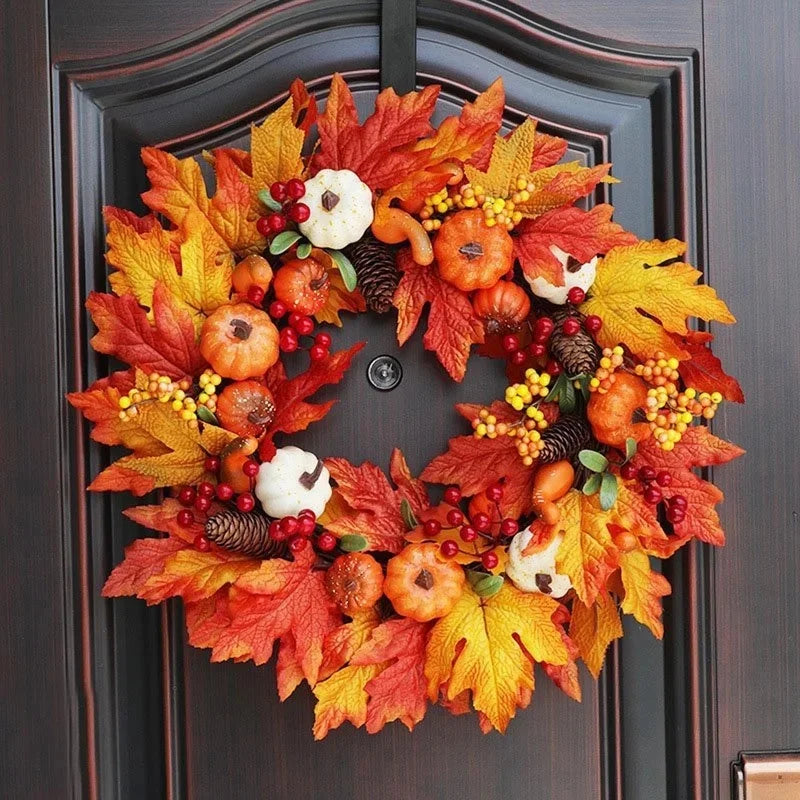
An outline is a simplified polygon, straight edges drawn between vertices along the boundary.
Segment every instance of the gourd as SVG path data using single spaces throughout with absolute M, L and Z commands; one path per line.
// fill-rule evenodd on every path
M 232 282 L 234 290 L 241 295 L 246 295 L 251 287 L 259 287 L 265 294 L 271 283 L 273 276 L 273 271 L 268 261 L 261 256 L 253 254 L 248 256 L 236 265 L 232 273 Z
M 560 510 L 554 501 L 559 499 L 565 495 L 573 485 L 574 477 L 574 470 L 569 460 L 563 460 L 552 463 L 541 465 L 535 473 L 532 494 L 532 503 L 534 512 L 548 525 L 556 525 L 560 519 Z
M 527 293 L 522 287 L 510 281 L 500 280 L 491 287 L 478 290 L 472 298 L 472 304 L 476 315 L 483 320 L 486 331 L 490 334 L 506 334 L 519 330 L 529 315 L 531 306 Z
M 341 249 L 361 238 L 373 220 L 372 191 L 350 170 L 324 169 L 305 182 L 305 193 L 303 200 L 310 210 L 309 218 L 298 225 L 300 231 L 315 247 Z
M 241 436 L 261 437 L 274 418 L 276 409 L 272 393 L 266 386 L 253 380 L 234 382 L 226 387 L 220 394 L 217 401 L 216 413 L 223 427 Z
M 414 262 L 423 266 L 429 265 L 434 261 L 433 249 L 429 235 L 420 222 L 405 210 L 389 206 L 389 200 L 381 197 L 377 202 L 376 207 L 375 218 L 372 224 L 372 232 L 376 239 L 387 244 L 399 244 L 408 240 Z
M 221 483 L 228 484 L 237 495 L 250 490 L 250 479 L 243 471 L 243 467 L 250 457 L 258 449 L 258 441 L 252 437 L 246 436 L 236 438 L 225 447 L 220 454 L 220 462 L 219 479 Z
M 515 534 L 508 547 L 508 560 L 506 566 L 506 574 L 518 589 L 524 592 L 546 594 L 559 599 L 573 587 L 568 576 L 556 572 L 556 556 L 564 537 L 562 533 L 555 533 L 552 537 L 541 542 L 533 542 L 533 533 L 529 527 Z
M 330 294 L 330 282 L 328 272 L 322 263 L 310 257 L 303 259 L 291 259 L 278 269 L 274 282 L 274 289 L 277 299 L 284 303 L 290 311 L 312 316 L 324 307 Z
M 410 544 L 388 562 L 383 589 L 384 593 L 399 614 L 421 622 L 443 616 L 449 612 L 462 594 L 465 580 L 463 569 L 454 561 L 443 561 L 438 557 L 439 547 L 434 543 Z
M 492 287 L 513 266 L 513 241 L 505 228 L 497 225 L 490 227 L 486 224 L 483 211 L 479 209 L 459 211 L 447 219 L 438 231 L 433 244 L 433 249 L 441 277 L 463 291 Z
M 383 594 L 383 571 L 379 563 L 370 554 L 354 552 L 336 558 L 325 574 L 325 584 L 328 592 L 343 613 L 351 616 L 355 613 L 373 607 Z
M 649 424 L 642 422 L 634 423 L 632 419 L 635 412 L 645 406 L 647 395 L 647 385 L 638 377 L 626 372 L 619 371 L 614 374 L 614 381 L 606 393 L 594 392 L 587 405 L 587 415 L 594 437 L 601 443 L 624 450 L 628 437 L 640 442 L 650 434 Z
M 254 491 L 267 515 L 274 518 L 297 515 L 302 509 L 310 509 L 317 517 L 322 514 L 332 493 L 329 471 L 317 456 L 294 446 L 287 446 L 278 449 L 271 461 L 262 463 L 259 468 Z
M 532 279 L 526 278 L 534 294 L 556 305 L 562 305 L 566 303 L 569 290 L 574 287 L 578 287 L 587 293 L 595 279 L 598 258 L 594 257 L 588 262 L 581 264 L 555 245 L 550 245 L 550 251 L 560 262 L 563 269 L 564 286 L 556 286 L 540 276 Z
M 246 303 L 221 306 L 206 319 L 201 330 L 200 345 L 201 354 L 219 375 L 236 380 L 242 380 L 263 375 L 277 360 L 279 355 L 279 336 L 276 328 L 266 313 Z

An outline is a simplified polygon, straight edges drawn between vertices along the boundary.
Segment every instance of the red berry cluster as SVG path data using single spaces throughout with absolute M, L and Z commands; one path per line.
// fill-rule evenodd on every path
M 307 349 L 312 362 L 321 361 L 328 357 L 332 340 L 329 334 L 322 332 L 317 334 L 307 348 L 301 346 L 300 337 L 310 337 L 315 329 L 315 323 L 311 317 L 293 312 L 288 316 L 288 325 L 281 329 L 279 336 L 279 346 L 282 351 L 288 353 L 294 352 L 300 349 Z M 279 319 L 285 316 L 288 310 L 283 302 L 276 300 L 269 305 L 269 313 L 274 319 Z
M 265 237 L 279 233 L 286 229 L 289 222 L 300 223 L 305 222 L 310 217 L 310 210 L 307 204 L 298 201 L 305 195 L 305 186 L 303 181 L 297 178 L 293 178 L 286 182 L 274 182 L 270 188 L 270 197 L 281 205 L 281 210 L 272 212 L 258 219 L 256 226 L 259 233 Z
M 479 511 L 469 519 L 458 506 L 463 498 L 461 492 L 455 485 L 447 488 L 444 494 L 444 502 L 453 507 L 447 512 L 446 519 L 450 528 L 443 528 L 442 523 L 435 519 L 426 520 L 422 525 L 426 536 L 436 537 L 444 530 L 458 531 L 459 538 L 464 542 L 471 543 L 481 537 L 494 544 L 496 537 L 491 534 L 492 521 L 489 515 Z M 468 551 L 463 551 L 455 538 L 443 540 L 440 546 L 441 555 L 445 558 L 454 558 L 460 551 L 472 556 L 474 554 Z M 498 537 L 503 538 L 510 537 L 517 533 L 519 527 L 517 521 L 511 518 L 503 518 L 500 523 Z M 481 554 L 481 564 L 488 570 L 494 569 L 500 561 L 493 549 Z M 498 505 L 503 496 L 503 486 L 495 483 L 485 491 L 487 498 Z
M 516 366 L 523 366 L 529 358 L 540 359 L 546 356 L 548 352 L 547 343 L 555 328 L 555 324 L 549 316 L 542 316 L 535 321 L 531 329 L 531 343 L 523 348 L 517 335 L 509 334 L 503 337 L 502 346 L 510 363 Z M 545 371 L 552 375 L 558 375 L 561 370 L 560 365 L 554 360 L 550 358 L 545 367 Z
M 665 506 L 665 514 L 668 521 L 673 524 L 678 524 L 685 519 L 688 503 L 684 495 L 674 495 L 669 498 L 665 499 L 661 489 L 671 486 L 673 479 L 672 474 L 665 470 L 659 471 L 648 465 L 637 468 L 632 463 L 628 462 L 621 467 L 620 471 L 621 477 L 627 480 L 638 479 L 643 486 L 643 497 L 647 503 L 656 506 L 664 500 Z
M 269 529 L 270 538 L 279 542 L 286 541 L 291 552 L 295 553 L 299 552 L 305 547 L 306 543 L 315 532 L 317 525 L 315 513 L 309 509 L 303 509 L 295 516 L 287 516 L 270 522 Z M 326 534 L 322 534 L 320 539 Z

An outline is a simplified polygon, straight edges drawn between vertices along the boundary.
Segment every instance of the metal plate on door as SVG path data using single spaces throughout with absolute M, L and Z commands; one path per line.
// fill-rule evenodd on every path
M 732 765 L 733 800 L 800 800 L 800 752 L 782 752 L 780 753 L 740 753 L 740 760 Z

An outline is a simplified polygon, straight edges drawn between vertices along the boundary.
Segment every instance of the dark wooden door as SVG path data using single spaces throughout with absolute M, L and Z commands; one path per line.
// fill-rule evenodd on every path
M 5 390 L 0 419 L 3 552 L 0 627 L 1 795 L 10 798 L 341 798 L 609 800 L 709 799 L 730 797 L 729 765 L 740 751 L 800 748 L 800 606 L 797 508 L 800 465 L 793 427 L 800 366 L 797 204 L 800 25 L 794 0 L 571 1 L 419 0 L 417 81 L 443 83 L 443 116 L 501 74 L 507 83 L 509 124 L 531 113 L 587 163 L 610 159 L 623 185 L 612 188 L 619 221 L 641 236 L 680 236 L 742 323 L 719 339 L 717 350 L 750 394 L 750 406 L 728 409 L 714 421 L 723 435 L 747 447 L 749 454 L 714 477 L 728 496 L 722 516 L 731 544 L 719 553 L 695 546 L 668 567 L 675 592 L 666 610 L 667 637 L 661 645 L 636 628 L 614 649 L 598 686 L 585 679 L 583 705 L 573 704 L 541 679 L 532 706 L 513 722 L 506 736 L 481 736 L 474 719 L 433 712 L 412 735 L 395 726 L 374 737 L 343 728 L 321 743 L 311 741 L 311 696 L 302 693 L 279 706 L 271 668 L 209 664 L 207 654 L 185 647 L 180 608 L 147 609 L 135 601 L 102 601 L 98 589 L 134 531 L 120 515 L 121 499 L 87 498 L 82 488 L 107 456 L 87 440 L 62 394 L 87 384 L 107 367 L 90 352 L 82 298 L 104 284 L 102 204 L 136 207 L 144 176 L 136 157 L 141 144 L 160 144 L 181 155 L 239 140 L 299 74 L 323 100 L 332 71 L 343 71 L 362 104 L 369 103 L 379 85 L 380 2 L 333 0 L 260 1 L 188 0 L 9 0 L 0 6 L 0 152 L 3 156 L 3 205 L 0 220 L 0 351 Z M 418 470 L 457 429 L 452 403 L 483 396 L 491 364 L 478 365 L 461 388 L 449 384 L 416 339 L 399 356 L 406 370 L 403 391 L 377 396 L 358 368 L 341 389 L 331 425 L 309 433 L 305 443 L 320 453 L 383 461 L 398 443 Z M 349 323 L 337 341 L 368 339 L 367 353 L 394 352 L 392 322 L 371 320 Z

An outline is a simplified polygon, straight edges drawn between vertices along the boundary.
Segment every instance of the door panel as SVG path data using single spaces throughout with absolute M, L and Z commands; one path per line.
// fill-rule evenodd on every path
M 728 797 L 728 765 L 739 750 L 788 749 L 800 745 L 796 632 L 799 622 L 795 504 L 799 457 L 776 414 L 763 425 L 764 408 L 781 408 L 799 378 L 796 286 L 789 271 L 800 235 L 788 219 L 787 167 L 797 166 L 796 97 L 786 102 L 783 72 L 800 62 L 800 43 L 788 0 L 770 0 L 776 16 L 729 2 L 681 0 L 656 8 L 645 0 L 561 4 L 545 0 L 421 0 L 418 4 L 417 81 L 443 83 L 439 114 L 448 114 L 501 73 L 507 86 L 509 125 L 530 114 L 570 142 L 571 155 L 589 164 L 610 159 L 623 184 L 597 194 L 616 203 L 618 220 L 641 236 L 681 236 L 743 323 L 716 347 L 729 369 L 763 399 L 747 413 L 735 408 L 717 416 L 719 431 L 751 451 L 718 477 L 729 499 L 722 516 L 732 544 L 719 556 L 697 547 L 666 566 L 675 590 L 666 607 L 667 636 L 662 646 L 636 626 L 612 652 L 599 684 L 586 679 L 582 706 L 565 699 L 540 672 L 533 704 L 513 721 L 506 736 L 481 736 L 474 718 L 454 718 L 435 708 L 412 735 L 395 725 L 374 738 L 345 727 L 320 744 L 310 740 L 312 697 L 307 690 L 278 705 L 272 667 L 208 663 L 208 653 L 186 647 L 181 608 L 148 609 L 134 600 L 103 602 L 98 594 L 109 569 L 139 531 L 122 517 L 123 497 L 87 497 L 82 488 L 107 460 L 61 401 L 64 391 L 88 384 L 109 366 L 90 350 L 82 302 L 89 289 L 104 287 L 102 204 L 136 207 L 145 183 L 137 149 L 158 143 L 183 156 L 238 140 L 276 104 L 297 74 L 323 99 L 333 70 L 344 72 L 364 111 L 378 88 L 380 2 L 201 0 L 195 3 L 62 0 L 49 8 L 50 82 L 48 86 L 47 8 L 27 3 L 24 16 L 0 12 L 3 30 L 12 30 L 0 76 L 13 105 L 0 116 L 0 143 L 8 154 L 8 182 L 28 189 L 4 210 L 0 250 L 29 269 L 24 283 L 6 265 L 0 272 L 3 367 L 37 380 L 14 380 L 16 407 L 0 417 L 8 531 L 27 543 L 0 562 L 14 624 L 0 640 L 4 714 L 14 729 L 0 759 L 3 796 L 128 798 L 307 797 L 628 799 Z M 294 440 L 318 452 L 385 464 L 392 446 L 400 445 L 417 471 L 460 429 L 453 402 L 487 399 L 499 379 L 494 363 L 474 358 L 463 386 L 451 384 L 417 337 L 398 353 L 390 319 L 347 319 L 335 343 L 370 342 L 341 386 L 328 394 L 341 400 L 327 423 Z M 384 395 L 370 389 L 363 373 L 372 354 L 395 353 L 406 370 L 400 389 Z M 765 146 L 756 131 L 766 117 L 771 120 Z M 34 683 L 37 691 L 28 708 L 18 701 Z M 774 282 L 761 279 L 765 259 Z M 771 493 L 752 491 L 769 480 Z

